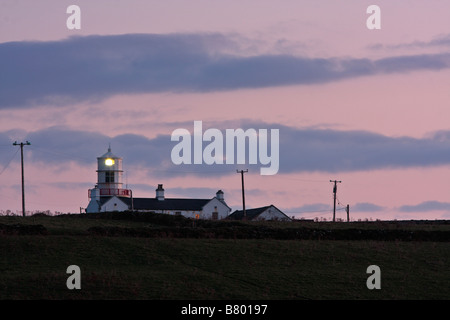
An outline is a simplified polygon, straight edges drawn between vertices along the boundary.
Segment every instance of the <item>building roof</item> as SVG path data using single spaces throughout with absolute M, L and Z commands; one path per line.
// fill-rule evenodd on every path
M 112 158 L 110 159 L 114 158 L 119 159 L 121 158 L 115 155 L 111 152 L 111 147 L 109 147 L 108 150 L 108 152 L 104 154 L 100 157 L 97 158 Z
M 251 220 L 255 218 L 260 214 L 269 208 L 271 206 L 264 206 L 266 207 L 262 207 L 250 209 L 246 209 L 246 218 L 249 220 Z M 237 210 L 230 214 L 229 219 L 239 220 L 243 219 L 243 210 Z
M 262 213 L 271 207 L 275 208 L 276 209 L 289 219 L 291 219 L 280 210 L 274 206 L 272 205 L 268 205 L 270 206 L 266 206 L 257 208 L 250 209 L 246 209 L 246 219 L 248 220 L 252 220 L 256 218 Z M 237 220 L 242 220 L 243 218 L 243 210 L 237 210 L 230 214 L 228 218 L 228 219 Z
M 176 198 L 166 198 L 163 200 L 159 200 L 156 198 L 133 198 L 133 206 L 134 210 L 169 210 L 192 211 L 201 211 L 206 204 L 213 199 L 198 199 Z M 131 209 L 131 198 L 124 198 L 120 197 L 119 199 L 129 206 Z M 102 199 L 103 204 L 110 199 L 110 197 Z

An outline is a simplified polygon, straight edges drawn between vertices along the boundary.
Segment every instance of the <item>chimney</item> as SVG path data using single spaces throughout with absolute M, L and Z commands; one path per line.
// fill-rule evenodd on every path
M 224 194 L 222 190 L 218 190 L 220 191 L 217 191 L 216 196 L 217 199 L 221 201 L 224 201 Z
M 165 200 L 164 199 L 164 191 L 163 186 L 162 184 L 158 184 L 158 188 L 156 190 L 156 198 L 161 201 Z

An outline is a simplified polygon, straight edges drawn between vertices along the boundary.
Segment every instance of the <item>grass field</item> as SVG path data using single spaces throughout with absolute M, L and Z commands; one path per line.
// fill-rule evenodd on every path
M 195 225 L 192 221 L 171 217 L 158 220 L 120 219 L 115 216 L 94 218 L 67 216 L 53 217 L 0 217 L 0 223 L 4 226 L 42 225 L 45 229 L 45 234 L 19 234 L 12 232 L 0 232 L 0 299 L 234 299 L 264 300 L 341 299 L 450 299 L 450 241 L 324 240 L 289 240 L 250 238 L 177 237 L 165 232 L 164 237 L 150 236 L 102 236 L 91 232 L 93 227 L 114 228 L 130 230 L 145 228 L 149 230 L 157 228 L 201 228 L 211 233 L 221 228 L 244 227 L 251 235 L 253 228 L 265 227 L 280 230 L 287 228 L 334 230 L 350 228 L 355 229 L 355 224 L 337 223 L 250 223 L 206 222 Z M 379 229 L 450 232 L 450 223 L 404 223 L 368 222 L 357 226 L 358 230 Z M 78 265 L 81 270 L 81 290 L 69 290 L 65 284 L 69 275 L 65 272 L 69 265 Z M 381 270 L 381 290 L 369 290 L 365 284 L 369 275 L 365 272 L 369 265 L 378 265 Z

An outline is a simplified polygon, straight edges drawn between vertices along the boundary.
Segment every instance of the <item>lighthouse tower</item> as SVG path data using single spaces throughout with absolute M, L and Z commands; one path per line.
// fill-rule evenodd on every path
M 97 158 L 97 182 L 96 186 L 88 191 L 88 196 L 90 201 L 86 210 L 87 213 L 94 212 L 99 212 L 103 202 L 113 196 L 120 197 L 131 197 L 131 190 L 123 188 L 123 184 L 122 179 L 123 175 L 122 164 L 122 158 L 118 157 L 111 152 L 111 147 L 109 147 L 107 153 Z

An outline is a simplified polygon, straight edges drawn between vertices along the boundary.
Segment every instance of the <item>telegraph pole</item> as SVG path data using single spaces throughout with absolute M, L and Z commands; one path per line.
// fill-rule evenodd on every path
M 248 169 L 244 170 L 246 171 L 242 170 L 237 170 L 236 169 L 237 173 L 241 173 L 242 190 L 242 194 L 243 210 L 243 217 L 244 221 L 246 218 L 245 201 L 244 184 L 244 173 L 247 173 L 248 171 Z
M 334 200 L 333 217 L 333 222 L 335 222 L 336 206 L 336 199 L 337 187 L 337 183 L 341 183 L 343 181 L 331 180 L 330 181 L 330 182 L 334 182 L 333 192 L 334 196 Z
M 25 207 L 25 198 L 24 179 L 24 171 L 23 152 L 23 146 L 26 145 L 30 145 L 30 142 L 26 141 L 24 144 L 23 142 L 19 143 L 18 144 L 16 140 L 13 144 L 15 146 L 19 145 L 21 149 L 21 167 L 22 185 L 22 210 L 24 218 L 26 214 Z

